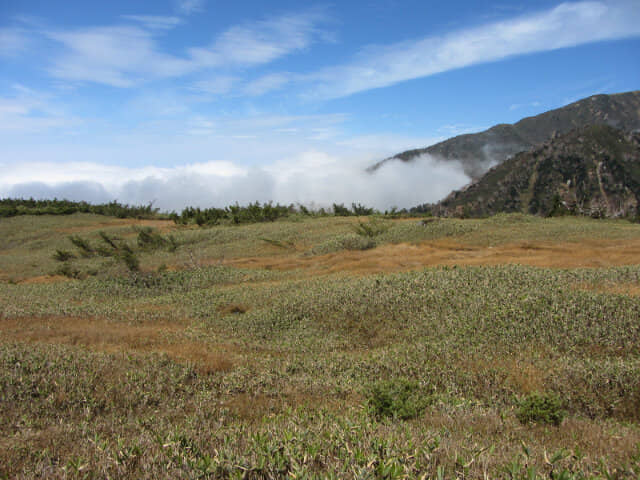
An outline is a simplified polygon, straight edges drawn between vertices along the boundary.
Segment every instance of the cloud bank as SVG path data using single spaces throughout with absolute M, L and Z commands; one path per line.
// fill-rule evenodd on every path
M 334 203 L 360 203 L 383 210 L 396 206 L 402 208 L 439 200 L 452 190 L 467 184 L 469 180 L 458 163 L 440 162 L 430 157 L 423 157 L 411 163 L 389 162 L 372 174 L 364 172 L 364 168 L 371 160 L 340 158 L 316 151 L 310 151 L 291 159 L 279 161 L 264 167 L 241 167 L 229 162 L 211 162 L 168 168 L 147 167 L 135 169 L 89 163 L 32 163 L 4 167 L 6 173 L 0 181 L 0 197 L 64 198 L 77 201 L 104 202 L 115 200 L 131 204 L 145 204 L 152 202 L 163 211 L 179 210 L 187 206 L 220 207 L 235 203 L 245 204 L 255 201 L 265 202 L 270 201 L 284 204 L 297 203 L 318 207 L 329 207 Z

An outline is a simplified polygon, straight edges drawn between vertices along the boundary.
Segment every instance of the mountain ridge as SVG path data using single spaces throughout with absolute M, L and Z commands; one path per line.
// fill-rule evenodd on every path
M 500 213 L 519 212 L 547 216 L 567 213 L 597 217 L 631 217 L 640 215 L 640 131 L 628 132 L 605 125 L 594 125 L 576 129 L 554 138 L 530 151 L 519 153 L 489 170 L 478 180 L 459 190 L 453 192 L 444 199 L 429 208 L 433 214 L 440 216 L 485 216 Z
M 640 130 L 640 90 L 615 94 L 602 94 L 590 96 L 557 109 L 551 110 L 534 116 L 526 117 L 513 124 L 498 124 L 482 132 L 460 135 L 424 148 L 408 150 L 382 160 L 368 168 L 368 172 L 373 172 L 386 163 L 396 160 L 406 162 L 410 162 L 425 154 L 436 157 L 439 161 L 456 161 L 460 162 L 466 174 L 476 180 L 492 166 L 499 164 L 518 153 L 529 150 L 559 134 L 590 125 L 602 124 L 627 131 Z

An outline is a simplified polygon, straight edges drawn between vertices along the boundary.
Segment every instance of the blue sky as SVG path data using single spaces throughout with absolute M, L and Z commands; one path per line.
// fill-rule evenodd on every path
M 434 201 L 470 181 L 456 165 L 444 166 L 426 157 L 415 165 L 392 165 L 373 176 L 361 175 L 363 167 L 394 153 L 546 111 L 596 93 L 615 93 L 640 88 L 640 8 L 635 0 L 556 2 L 366 0 L 332 3 L 273 1 L 156 0 L 152 1 L 0 0 L 0 139 L 2 143 L 0 196 L 54 196 L 103 202 L 114 198 L 131 203 L 153 202 L 169 210 L 191 204 L 205 206 L 257 200 L 324 204 L 358 201 L 384 208 Z

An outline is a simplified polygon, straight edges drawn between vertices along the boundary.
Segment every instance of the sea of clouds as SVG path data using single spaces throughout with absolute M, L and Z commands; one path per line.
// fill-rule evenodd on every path
M 221 207 L 236 203 L 243 205 L 253 201 L 302 204 L 313 207 L 329 207 L 334 203 L 357 203 L 383 210 L 393 207 L 406 208 L 425 203 L 438 201 L 451 191 L 467 184 L 470 180 L 458 163 L 439 161 L 429 156 L 423 156 L 411 162 L 393 161 L 387 162 L 374 172 L 367 172 L 366 168 L 372 163 L 370 158 L 344 158 L 317 151 L 310 151 L 263 166 L 243 166 L 224 161 L 189 164 L 166 168 L 152 166 L 131 168 L 86 162 L 52 163 L 42 162 L 21 164 L 5 167 L 5 173 L 0 181 L 0 196 L 16 198 L 53 198 L 100 203 L 115 200 L 125 203 L 138 205 L 150 203 L 164 211 L 178 211 L 187 206 Z

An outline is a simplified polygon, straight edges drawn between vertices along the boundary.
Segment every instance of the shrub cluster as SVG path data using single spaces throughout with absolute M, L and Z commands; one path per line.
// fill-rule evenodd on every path
M 114 201 L 104 204 L 91 204 L 87 202 L 75 202 L 67 200 L 61 200 L 55 199 L 51 200 L 17 199 L 5 198 L 0 200 L 0 217 L 9 217 L 23 215 L 69 215 L 75 213 L 89 213 L 120 218 L 128 218 L 147 219 L 159 217 L 159 208 L 153 208 L 152 202 L 145 206 L 132 206 Z
M 280 218 L 288 217 L 290 215 L 296 213 L 308 214 L 310 212 L 305 208 L 303 211 L 296 208 L 293 204 L 288 206 L 277 204 L 255 202 L 245 206 L 241 206 L 237 204 L 222 208 L 215 208 L 215 207 L 203 209 L 191 207 L 184 208 L 180 214 L 175 213 L 171 213 L 170 217 L 177 224 L 187 224 L 194 223 L 200 226 L 209 225 L 215 225 L 225 222 L 236 224 L 253 223 L 274 221 Z
M 96 257 L 113 257 L 122 261 L 131 272 L 138 272 L 140 268 L 140 263 L 134 248 L 125 241 L 113 236 L 109 236 L 106 232 L 100 231 L 99 234 L 102 244 L 94 245 L 86 239 L 78 235 L 70 235 L 69 240 L 76 248 L 80 256 L 85 258 Z M 163 248 L 172 252 L 176 250 L 179 245 L 177 241 L 172 235 L 164 236 L 151 227 L 134 228 L 138 232 L 137 241 L 137 250 L 142 251 L 156 250 Z M 72 252 L 58 249 L 53 255 L 54 259 L 63 263 L 55 273 L 73 278 L 82 278 L 83 274 L 78 268 L 71 265 L 70 261 L 77 256 Z

